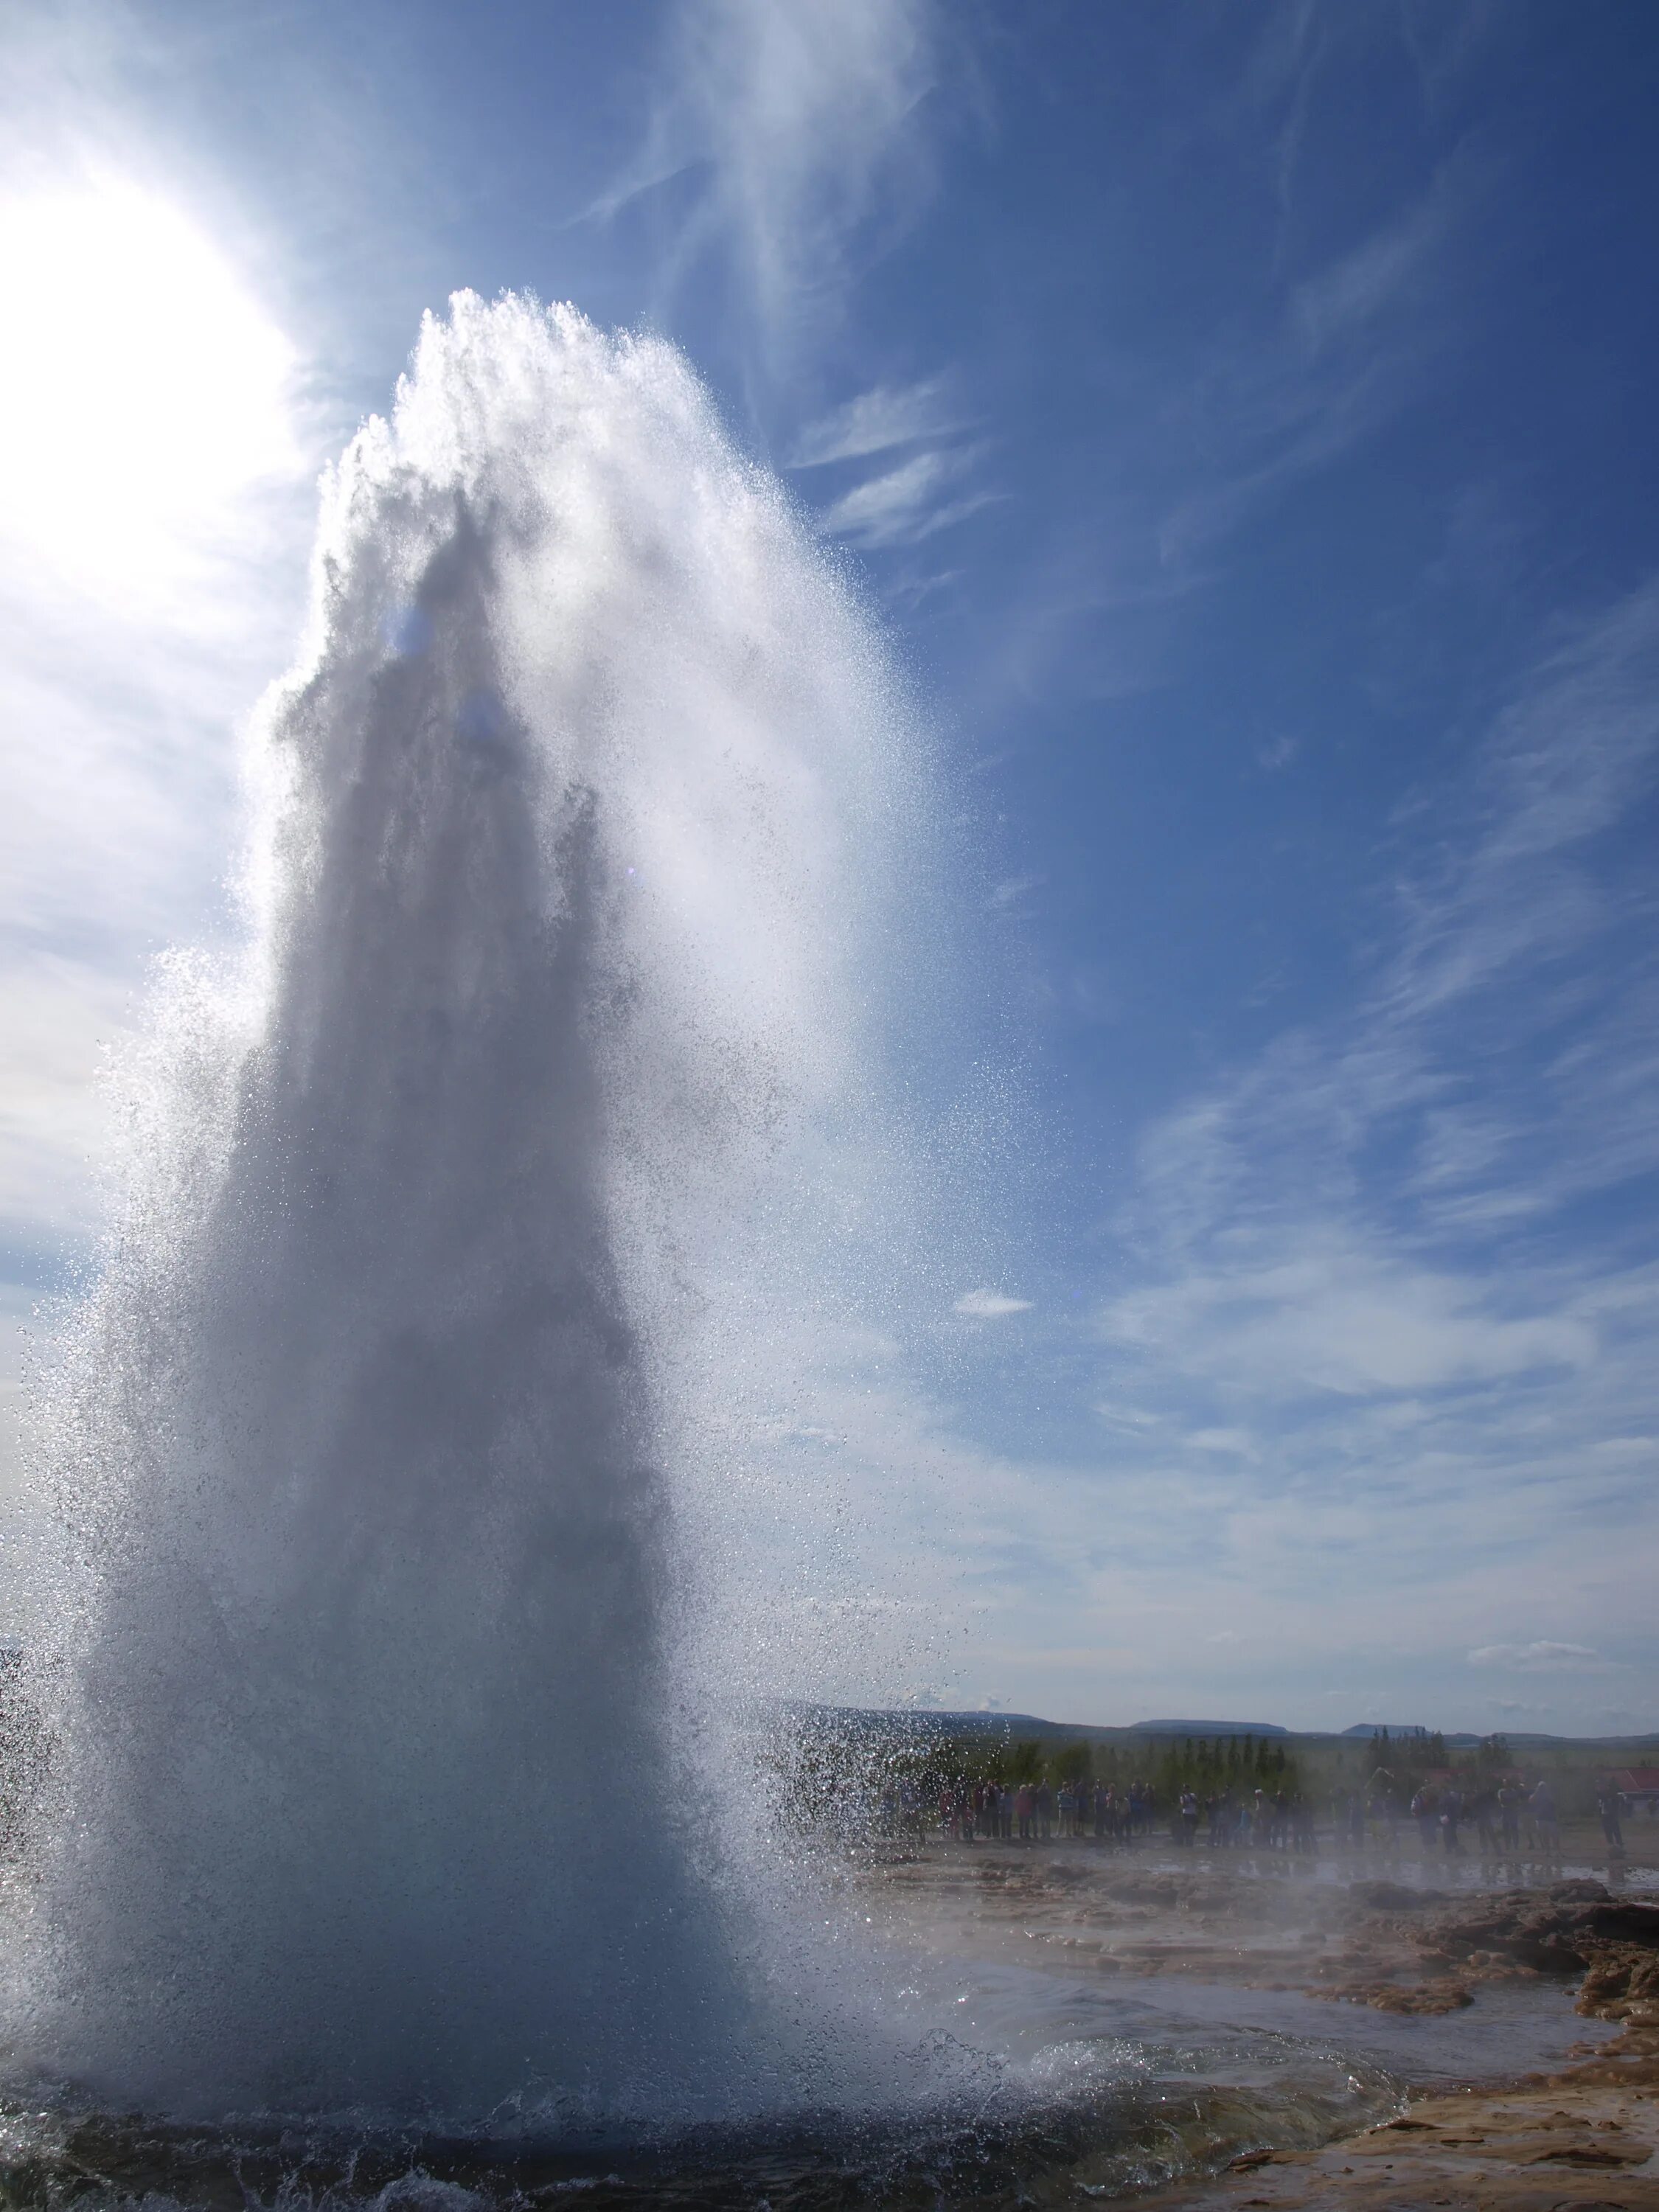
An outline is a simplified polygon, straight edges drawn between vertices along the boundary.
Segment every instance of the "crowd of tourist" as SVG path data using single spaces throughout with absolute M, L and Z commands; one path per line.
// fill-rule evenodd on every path
M 929 1831 L 967 1843 L 994 1841 L 1034 1844 L 1069 1838 L 1126 1845 L 1166 1835 L 1176 1846 L 1316 1853 L 1322 1828 L 1316 1807 L 1298 1790 L 1259 1787 L 1202 1796 L 1189 1787 L 1160 1796 L 1152 1784 L 1040 1780 L 1012 1784 L 991 1780 L 949 1784 L 934 1793 L 907 1782 L 891 1784 L 879 1800 L 882 1833 L 921 1840 Z M 1484 1860 L 1517 1856 L 1559 1857 L 1561 1836 L 1554 1790 L 1547 1778 L 1528 1784 L 1522 1777 L 1474 1778 L 1467 1789 L 1448 1781 L 1424 1781 L 1407 1796 L 1386 1769 L 1378 1769 L 1363 1788 L 1338 1788 L 1331 1800 L 1329 1838 L 1337 1851 L 1378 1850 L 1393 1856 L 1413 1827 L 1423 1856 L 1461 1856 L 1473 1849 Z M 1620 1797 L 1610 1779 L 1596 1784 L 1597 1808 L 1609 1852 L 1623 1852 Z

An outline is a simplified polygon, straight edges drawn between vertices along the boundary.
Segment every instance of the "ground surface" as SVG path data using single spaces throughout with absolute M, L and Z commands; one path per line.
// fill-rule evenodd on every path
M 1166 2212 L 1203 2207 L 1367 2207 L 1456 2212 L 1659 2212 L 1659 1890 L 1644 1868 L 1579 1868 L 1334 1859 L 1147 1849 L 1135 1854 L 1075 1842 L 1035 1847 L 931 1843 L 918 1852 L 879 1852 L 856 1878 L 874 1915 L 940 1955 L 1009 1959 L 1117 1985 L 1173 1976 L 1204 1984 L 1286 1992 L 1389 2014 L 1444 2049 L 1453 2015 L 1476 2025 L 1486 2008 L 1548 2010 L 1553 2063 L 1516 2077 L 1468 2081 L 1449 2094 L 1418 2090 L 1404 2111 L 1383 2124 L 1313 2151 L 1248 2150 L 1226 2172 L 1165 2191 L 1147 2200 Z

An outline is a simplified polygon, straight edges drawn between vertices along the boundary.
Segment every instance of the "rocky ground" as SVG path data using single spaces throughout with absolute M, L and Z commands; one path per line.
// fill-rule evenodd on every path
M 1613 2026 L 1613 2036 L 1567 2046 L 1553 2071 L 1414 2100 L 1401 2116 L 1318 2151 L 1245 2153 L 1226 2173 L 1147 2199 L 1161 2208 L 1311 2207 L 1449 2208 L 1449 2212 L 1659 2211 L 1659 1902 L 1588 1879 L 1493 1887 L 1474 1869 L 1452 1869 L 1458 1887 L 1437 1887 L 1433 1864 L 1376 1874 L 1349 1867 L 1335 1879 L 1281 1857 L 1147 1863 L 1113 1853 L 951 1845 L 871 1864 L 860 1882 L 883 1915 L 939 1951 L 1006 1956 L 1111 1977 L 1182 1976 L 1260 1989 L 1285 1990 L 1409 2016 L 1451 2013 L 1477 2003 L 1488 1984 L 1576 1985 L 1578 2014 Z
M 1221 2212 L 1221 2208 L 1272 2208 L 1272 2212 L 1313 2212 L 1313 2208 L 1352 2206 L 1363 2212 L 1426 2212 L 1426 2208 L 1449 2208 L 1449 2212 L 1633 2212 L 1659 2209 L 1659 2061 L 1632 2056 L 1522 2081 L 1506 2090 L 1466 2092 L 1413 2102 L 1407 2114 L 1317 2151 L 1244 2154 L 1226 2175 L 1141 2200 L 1161 2212 Z

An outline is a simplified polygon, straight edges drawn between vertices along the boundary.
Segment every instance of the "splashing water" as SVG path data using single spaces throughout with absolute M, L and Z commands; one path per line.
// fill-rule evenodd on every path
M 50 1403 L 43 1462 L 75 1553 L 59 1597 L 62 1637 L 36 1673 L 56 1747 L 43 1834 L 17 1884 L 7 2009 L 13 2052 L 96 2096 L 177 2114 L 344 2111 L 499 2127 L 732 2117 L 787 2106 L 832 2065 L 810 1960 L 781 1949 L 763 1875 L 710 1814 L 698 1610 L 714 1579 L 696 1539 L 699 1496 L 720 1489 L 719 1449 L 699 1422 L 699 1270 L 786 1245 L 796 1236 L 812 1176 L 849 1132 L 879 1150 L 875 989 L 926 779 L 870 627 L 769 481 L 735 455 L 684 362 L 664 343 L 604 337 L 571 311 L 463 296 L 427 328 L 392 419 L 364 428 L 326 489 L 310 642 L 255 733 L 250 950 L 231 971 L 178 961 L 135 1087 L 131 1188 Z

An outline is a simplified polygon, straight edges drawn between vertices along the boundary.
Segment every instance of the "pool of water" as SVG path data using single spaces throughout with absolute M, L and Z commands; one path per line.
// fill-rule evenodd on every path
M 746 2212 L 852 2212 L 861 2207 L 1006 2208 L 1122 2199 L 1261 2145 L 1309 2147 L 1395 2110 L 1410 2086 L 1522 2072 L 1558 2060 L 1567 2042 L 1597 2029 L 1573 2016 L 1569 1991 L 1535 1985 L 1483 1990 L 1474 2008 L 1445 2018 L 1404 2019 L 1297 1995 L 1189 1983 L 1113 1984 L 1001 1960 L 940 1961 L 917 1956 L 915 1980 L 898 1999 L 927 2021 L 918 2060 L 953 2087 L 939 2104 L 858 2119 L 808 2112 L 744 2131 L 691 2130 L 617 2142 L 542 2140 L 532 2122 L 499 2139 L 367 2130 L 349 2119 L 296 2128 L 254 2117 L 217 2129 L 168 2125 L 57 2102 L 15 2103 L 0 2115 L 0 2205 L 22 2212 L 211 2207 L 211 2212 L 389 2212 L 404 2206 L 447 2212 L 506 2206 L 746 2208 Z

